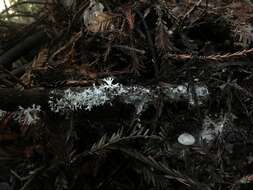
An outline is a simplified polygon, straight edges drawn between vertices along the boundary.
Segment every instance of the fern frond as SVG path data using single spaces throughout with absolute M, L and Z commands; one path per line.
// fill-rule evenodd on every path
M 156 34 L 157 32 L 155 39 L 155 46 L 159 49 L 163 51 L 172 51 L 173 49 L 173 45 L 171 41 L 170 42 L 170 37 L 169 30 L 164 21 L 159 17 L 156 24 L 157 25 L 156 30 Z
M 152 171 L 148 168 L 147 167 L 143 167 L 139 169 L 138 169 L 137 173 L 138 173 L 142 176 L 144 181 L 149 185 L 152 185 L 154 189 L 159 190 L 167 190 L 171 185 L 171 184 L 170 180 L 166 179 L 163 175 L 160 175 Z
M 152 136 L 148 136 L 148 131 L 150 130 L 146 130 L 143 128 L 138 129 L 140 130 L 133 131 L 130 135 L 126 136 L 123 136 L 123 129 L 121 129 L 112 135 L 111 137 L 107 138 L 107 135 L 105 135 L 101 138 L 99 142 L 94 144 L 93 145 L 90 151 L 94 153 L 97 152 L 101 151 L 105 149 L 108 149 L 113 148 L 111 147 L 120 143 L 127 142 L 138 139 L 158 138 L 159 137 Z
M 106 136 L 108 135 L 104 135 L 97 143 L 93 144 L 90 150 L 88 151 L 86 151 L 76 156 L 72 161 L 73 162 L 74 162 L 79 159 L 91 155 L 97 155 L 102 154 L 108 151 L 113 150 L 118 150 L 120 149 L 116 146 L 123 143 L 127 143 L 140 139 L 146 140 L 147 139 L 159 140 L 161 139 L 157 136 L 152 135 L 148 135 L 148 130 L 146 130 L 142 128 L 138 129 L 140 130 L 135 131 L 130 134 L 126 136 L 124 136 L 123 131 L 123 129 L 118 130 L 116 133 L 112 134 L 111 138 Z
M 155 43 L 156 48 L 164 52 L 169 51 L 171 51 L 175 48 L 170 40 L 170 32 L 171 32 L 168 28 L 165 21 L 162 18 L 163 15 L 162 10 L 160 6 L 158 6 L 156 7 L 156 11 L 158 15 L 158 16 L 156 24 L 156 28 Z
M 146 156 L 141 153 L 134 150 L 125 149 L 123 148 L 119 148 L 122 152 L 131 157 L 148 166 L 152 172 L 157 172 L 162 174 L 166 179 L 170 179 L 175 180 L 187 186 L 192 187 L 195 189 L 211 189 L 206 185 L 201 183 L 185 175 L 180 172 L 173 169 L 169 169 L 165 164 L 155 160 L 154 158 L 150 156 Z

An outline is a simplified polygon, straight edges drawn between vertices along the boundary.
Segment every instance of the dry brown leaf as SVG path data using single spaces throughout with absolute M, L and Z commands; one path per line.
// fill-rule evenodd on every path
M 94 33 L 108 31 L 112 30 L 115 28 L 113 22 L 113 17 L 111 14 L 103 12 L 104 7 L 103 4 L 95 2 L 96 1 L 91 1 L 89 7 L 84 11 L 83 16 L 84 23 L 87 28 L 87 30 Z
M 37 57 L 34 60 L 32 66 L 32 70 L 38 70 L 45 69 L 46 67 L 48 56 L 48 49 L 42 49 L 39 53 Z
M 93 18 L 88 24 L 88 25 L 87 29 L 91 32 L 97 33 L 98 32 L 111 31 L 115 28 L 112 22 L 112 16 L 108 14 L 100 12 L 97 12 Z

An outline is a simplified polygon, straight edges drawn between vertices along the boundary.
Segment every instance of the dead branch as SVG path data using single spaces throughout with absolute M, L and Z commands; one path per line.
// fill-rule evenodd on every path
M 182 21 L 183 23 L 187 17 L 188 17 L 194 12 L 197 7 L 199 7 L 202 2 L 202 0 L 200 0 L 195 4 L 194 4 L 190 10 L 183 16 Z
M 45 32 L 41 31 L 39 32 L 37 32 L 31 36 L 28 37 L 14 47 L 9 50 L 3 54 L 0 58 L 0 65 L 2 65 L 5 67 L 6 67 L 14 61 L 18 59 L 26 53 L 30 51 L 32 49 L 39 46 L 42 42 L 46 40 L 47 36 Z
M 251 48 L 251 49 L 239 51 L 234 53 L 228 53 L 221 55 L 220 54 L 205 56 L 194 56 L 190 54 L 173 54 L 169 53 L 164 56 L 165 59 L 173 59 L 179 61 L 186 61 L 194 59 L 197 59 L 207 61 L 226 61 L 234 59 L 241 59 L 246 57 L 252 54 L 253 52 L 253 48 Z
M 23 90 L 19 90 L 14 88 L 9 88 L 5 89 L 1 89 L 0 92 L 0 98 L 1 100 L 0 105 L 0 109 L 4 110 L 8 110 L 12 111 L 17 109 L 19 107 L 17 106 L 27 107 L 32 105 L 33 104 L 41 105 L 43 107 L 47 107 L 48 95 L 48 91 L 44 89 L 40 88 Z

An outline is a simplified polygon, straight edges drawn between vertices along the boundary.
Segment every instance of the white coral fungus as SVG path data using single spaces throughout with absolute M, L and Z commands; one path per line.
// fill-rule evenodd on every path
M 166 93 L 171 99 L 175 100 L 184 99 L 188 99 L 190 104 L 195 105 L 194 97 L 196 97 L 198 104 L 202 104 L 203 103 L 202 100 L 207 98 L 209 94 L 208 89 L 206 86 L 202 85 L 195 85 L 193 89 L 194 90 L 189 89 L 189 84 L 185 83 L 187 84 L 182 85 L 174 86 L 169 87 L 167 91 L 166 89 Z
M 56 99 L 56 100 L 52 97 L 50 97 L 49 104 L 52 111 L 57 112 L 61 112 L 66 113 L 70 111 L 74 111 L 84 109 L 89 111 L 94 107 L 98 106 L 103 105 L 108 102 L 119 96 L 123 97 L 126 103 L 133 103 L 137 102 L 137 103 L 141 102 L 146 101 L 143 97 L 147 93 L 149 93 L 149 90 L 139 87 L 125 87 L 121 84 L 118 83 L 114 84 L 113 82 L 114 78 L 108 77 L 110 78 L 103 79 L 103 84 L 99 86 L 94 85 L 91 87 L 83 89 L 77 92 L 70 89 L 65 90 L 63 95 L 60 99 Z M 52 94 L 56 94 L 53 91 Z M 131 95 L 128 94 L 131 92 Z M 142 95 L 142 97 L 138 97 Z
M 41 106 L 32 104 L 34 105 L 31 106 L 33 107 L 29 107 L 25 109 L 23 107 L 19 106 L 19 111 L 16 112 L 13 118 L 21 124 L 29 126 L 32 125 L 36 124 L 39 120 L 40 119 L 39 114 L 41 111 Z
M 236 117 L 236 116 L 232 114 L 226 114 L 223 115 L 222 113 L 217 119 L 212 119 L 208 116 L 207 115 L 203 122 L 203 128 L 200 133 L 200 140 L 204 140 L 207 142 L 209 142 L 213 140 L 217 135 L 222 134 L 224 129 L 227 125 L 232 124 L 229 122 L 232 122 Z

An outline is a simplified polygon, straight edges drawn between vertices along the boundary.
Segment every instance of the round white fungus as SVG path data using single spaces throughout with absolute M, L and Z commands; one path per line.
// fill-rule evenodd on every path
M 191 134 L 187 133 L 185 133 L 181 134 L 178 138 L 178 142 L 181 144 L 186 145 L 193 145 L 195 143 L 195 139 Z

